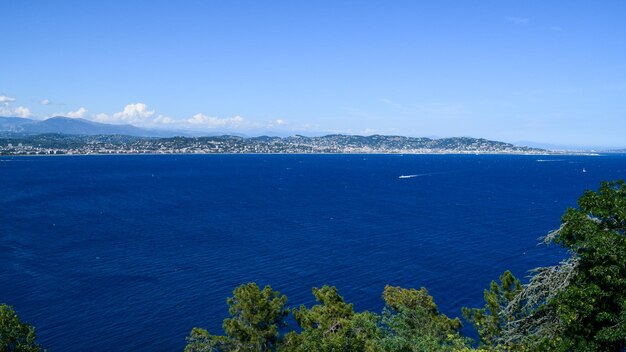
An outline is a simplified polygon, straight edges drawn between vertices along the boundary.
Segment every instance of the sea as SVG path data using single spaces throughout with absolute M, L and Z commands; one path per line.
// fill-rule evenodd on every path
M 229 315 L 226 300 L 237 285 L 253 282 L 287 294 L 289 307 L 315 304 L 311 288 L 332 284 L 356 310 L 382 311 L 382 293 L 386 284 L 411 288 L 426 287 L 444 314 L 461 317 L 461 307 L 482 307 L 484 289 L 507 269 L 526 281 L 529 269 L 556 264 L 568 254 L 557 246 L 541 245 L 538 238 L 559 227 L 561 216 L 586 189 L 597 189 L 602 180 L 626 179 L 626 155 L 571 156 L 501 155 L 120 155 L 110 156 L 0 157 L 0 302 L 12 305 L 22 319 L 36 327 L 38 341 L 50 351 L 181 351 L 192 327 L 203 327 L 215 334 L 222 334 L 221 323 Z

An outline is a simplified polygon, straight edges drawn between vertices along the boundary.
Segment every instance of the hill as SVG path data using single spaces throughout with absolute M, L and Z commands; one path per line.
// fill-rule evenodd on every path
M 447 153 L 470 154 L 548 154 L 547 150 L 517 146 L 507 143 L 477 138 L 461 137 L 436 139 L 378 135 L 370 136 L 344 135 L 332 135 L 317 137 L 294 136 L 290 137 L 273 137 L 265 136 L 248 138 L 230 135 L 207 137 L 148 138 L 117 134 L 85 136 L 84 130 L 75 129 L 83 133 L 71 135 L 62 134 L 8 135 L 0 139 L 0 154 L 9 155 L 68 154 L 196 154 L 221 153 L 271 153 L 276 154 L 315 153 L 326 154 L 349 153 L 412 154 L 428 154 Z
M 26 135 L 54 133 L 73 135 L 124 135 L 142 137 L 171 136 L 173 133 L 165 133 L 160 131 L 146 130 L 128 124 L 118 125 L 99 123 L 80 118 L 72 118 L 57 116 L 42 120 L 37 120 L 15 117 L 0 117 L 0 132 Z

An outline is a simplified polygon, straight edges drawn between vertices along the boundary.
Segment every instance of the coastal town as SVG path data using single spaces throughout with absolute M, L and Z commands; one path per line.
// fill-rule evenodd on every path
M 307 137 L 298 135 L 289 137 L 271 137 L 265 136 L 248 138 L 230 135 L 207 137 L 181 137 L 161 138 L 139 137 L 119 135 L 98 135 L 94 136 L 55 134 L 3 136 L 0 140 L 0 155 L 82 155 L 115 154 L 239 154 L 247 153 L 256 154 L 332 154 L 369 153 L 392 154 L 551 154 L 552 152 L 542 149 L 519 146 L 507 143 L 476 138 L 463 137 L 445 138 L 439 139 L 375 135 L 371 136 L 331 135 L 316 137 Z

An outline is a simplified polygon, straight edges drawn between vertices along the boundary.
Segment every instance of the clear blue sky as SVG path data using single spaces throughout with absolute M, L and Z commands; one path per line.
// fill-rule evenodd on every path
M 525 140 L 573 145 L 626 146 L 626 1 L 170 1 L 52 1 L 4 0 L 0 6 L 0 26 L 3 50 L 0 54 L 0 114 L 45 118 L 56 114 L 150 127 L 234 131 L 250 134 L 265 132 L 315 134 L 330 132 L 424 136 L 475 136 L 514 142 Z

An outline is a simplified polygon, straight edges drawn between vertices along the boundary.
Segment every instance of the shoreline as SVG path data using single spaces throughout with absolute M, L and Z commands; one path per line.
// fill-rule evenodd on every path
M 619 153 L 583 152 L 563 152 L 541 153 L 515 153 L 493 152 L 452 152 L 430 153 L 390 153 L 380 152 L 362 153 L 357 152 L 353 153 L 77 153 L 55 154 L 12 154 L 0 155 L 0 158 L 7 157 L 47 157 L 100 156 L 163 156 L 182 155 L 187 156 L 194 155 L 198 156 L 219 155 L 290 155 L 343 155 L 393 155 L 397 156 L 412 155 L 466 155 L 471 156 L 494 155 L 527 156 L 604 156 L 614 154 L 619 155 Z

